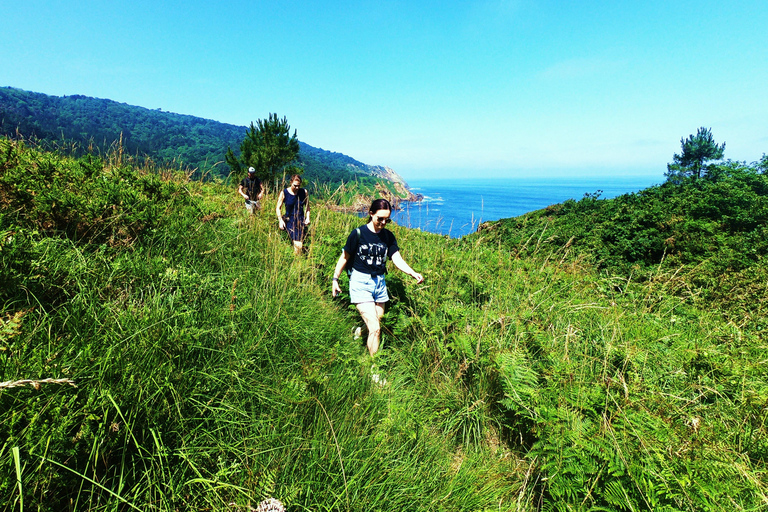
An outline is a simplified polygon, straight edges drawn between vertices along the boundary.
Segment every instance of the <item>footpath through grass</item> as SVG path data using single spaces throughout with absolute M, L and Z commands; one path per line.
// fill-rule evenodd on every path
M 362 221 L 315 205 L 307 255 L 294 259 L 289 241 L 276 227 L 271 198 L 257 218 L 249 218 L 233 190 L 218 184 L 200 184 L 173 173 L 159 175 L 121 161 L 71 160 L 0 139 L 0 316 L 0 509 L 6 510 L 247 510 L 266 497 L 279 498 L 291 511 L 690 510 L 759 510 L 766 507 L 766 413 L 765 342 L 760 332 L 746 330 L 673 294 L 674 275 L 660 274 L 642 284 L 593 270 L 557 249 L 522 257 L 478 237 L 459 240 L 393 227 L 406 260 L 427 279 L 420 286 L 393 270 L 388 279 L 392 301 L 384 321 L 383 352 L 377 362 L 388 384 L 374 385 L 363 343 L 351 336 L 359 321 L 346 296 L 330 298 L 330 274 L 348 232 Z

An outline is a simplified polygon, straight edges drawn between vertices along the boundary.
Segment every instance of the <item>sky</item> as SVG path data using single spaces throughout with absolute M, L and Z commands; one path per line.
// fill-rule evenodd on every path
M 526 176 L 661 175 L 681 147 L 680 140 L 703 126 L 711 129 L 716 142 L 726 142 L 725 158 L 752 163 L 768 152 L 768 1 L 656 0 L 637 1 L 508 0 L 200 1 L 155 0 L 105 1 L 27 0 L 2 3 L 0 23 L 5 48 L 0 54 L 0 85 L 58 96 L 79 94 L 244 126 L 275 113 L 286 118 L 303 143 L 347 155 L 368 164 L 390 166 L 406 179 Z

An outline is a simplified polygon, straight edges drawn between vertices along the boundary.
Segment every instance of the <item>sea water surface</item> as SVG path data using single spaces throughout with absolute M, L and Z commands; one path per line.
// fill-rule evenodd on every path
M 419 203 L 401 203 L 402 210 L 393 212 L 393 219 L 400 225 L 457 238 L 476 231 L 478 225 L 482 222 L 514 217 L 570 199 L 580 200 L 586 194 L 600 193 L 599 197 L 606 199 L 641 190 L 662 182 L 664 177 L 649 175 L 645 176 L 620 176 L 577 178 L 502 178 L 464 179 L 408 180 L 409 186 L 414 193 L 422 194 L 425 198 Z

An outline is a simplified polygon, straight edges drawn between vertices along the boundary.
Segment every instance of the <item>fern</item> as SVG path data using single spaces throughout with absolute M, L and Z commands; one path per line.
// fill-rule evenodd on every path
M 537 409 L 539 392 L 538 387 L 538 375 L 531 367 L 525 355 L 519 351 L 506 351 L 497 353 L 495 361 L 505 398 L 500 403 L 512 413 L 534 421 L 538 416 Z

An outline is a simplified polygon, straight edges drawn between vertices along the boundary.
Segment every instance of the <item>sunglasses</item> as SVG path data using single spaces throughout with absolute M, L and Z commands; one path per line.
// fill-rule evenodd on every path
M 373 216 L 372 219 L 378 223 L 387 224 L 393 221 L 392 220 L 391 218 L 381 218 L 377 216 Z

